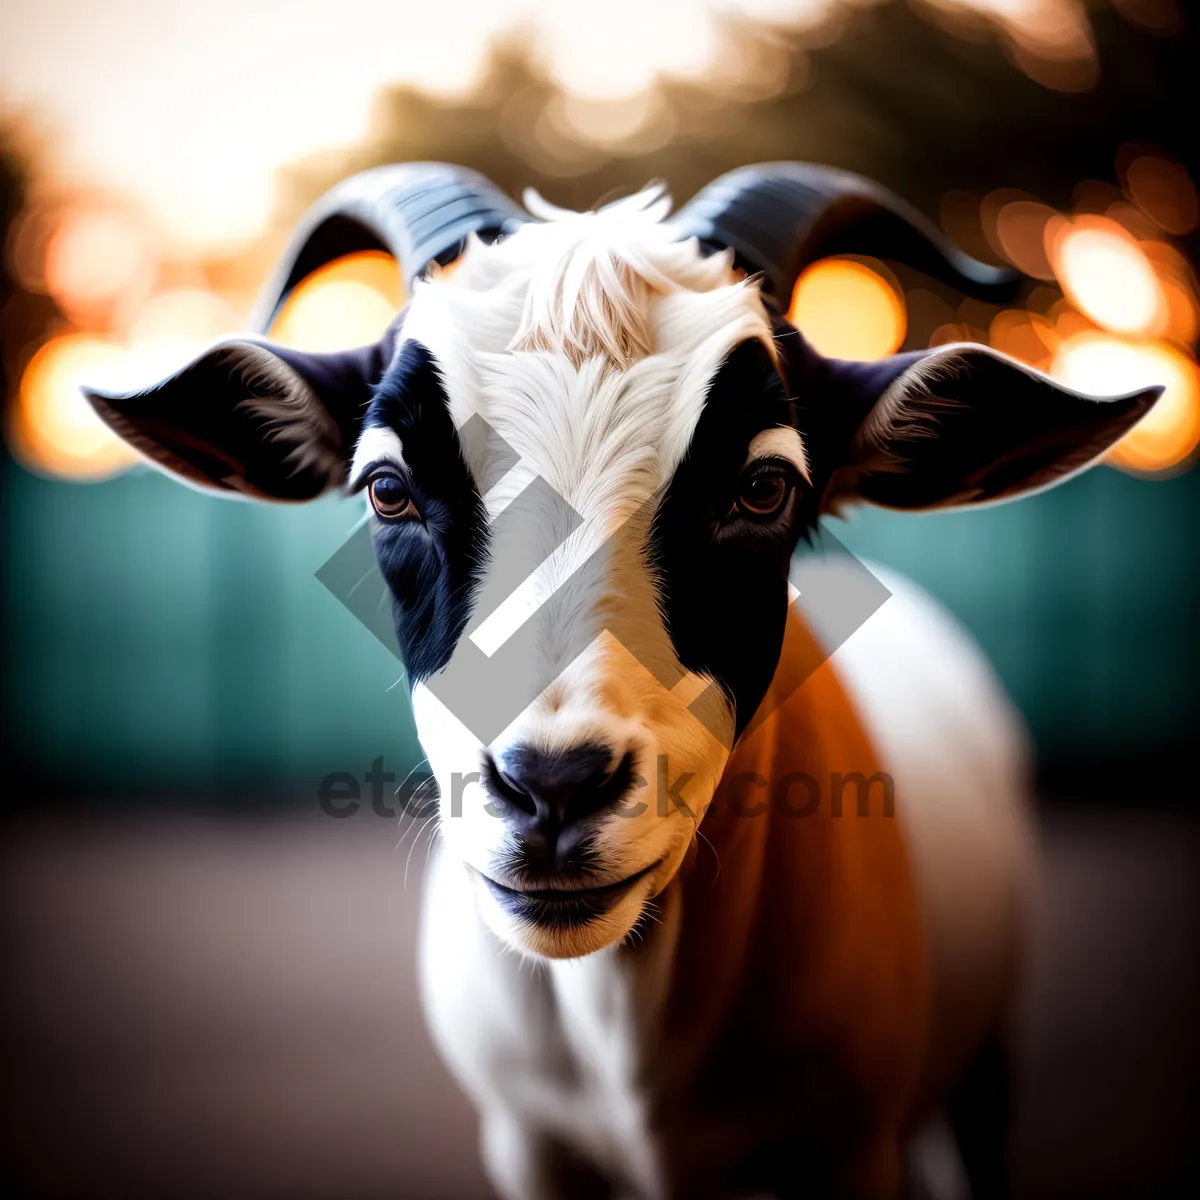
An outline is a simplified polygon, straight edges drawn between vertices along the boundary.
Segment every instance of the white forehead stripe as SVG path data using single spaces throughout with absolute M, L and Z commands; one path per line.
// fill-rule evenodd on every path
M 356 483 L 364 470 L 372 464 L 385 460 L 392 462 L 401 467 L 406 467 L 401 441 L 393 430 L 380 426 L 371 426 L 364 429 L 357 443 L 349 476 L 352 483 Z
M 803 440 L 797 431 L 787 426 L 779 426 L 761 432 L 751 441 L 745 466 L 763 458 L 781 458 L 791 463 L 806 481 L 811 483 L 811 475 Z

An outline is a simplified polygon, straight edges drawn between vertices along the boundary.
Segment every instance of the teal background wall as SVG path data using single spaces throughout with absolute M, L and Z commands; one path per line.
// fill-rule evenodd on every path
M 42 791 L 75 797 L 172 796 L 238 804 L 257 797 L 313 804 L 320 779 L 336 770 L 362 776 L 377 755 L 401 775 L 420 760 L 399 665 L 313 575 L 345 539 L 360 514 L 357 504 L 334 498 L 298 508 L 215 500 L 144 470 L 101 484 L 69 484 L 36 479 L 8 461 L 4 478 L 5 698 L 9 713 L 9 757 L 31 798 Z M 1019 503 L 972 512 L 913 517 L 865 509 L 830 528 L 854 552 L 907 572 L 947 604 L 978 637 L 1031 724 L 1044 763 L 1155 762 L 1178 751 L 1200 724 L 1200 639 L 1196 553 L 1200 543 L 1200 473 L 1151 484 L 1101 468 L 1052 491 Z
M 1200 474 L 1151 483 L 1100 467 L 1057 488 L 1018 502 L 976 510 L 914 517 L 865 509 L 850 524 L 832 526 L 854 552 L 899 567 L 943 601 L 977 636 L 1031 726 L 1042 761 L 1141 762 L 1177 753 L 1200 726 L 1200 635 L 1196 557 L 1200 544 Z
M 342 543 L 361 511 L 357 505 L 333 498 L 302 507 L 259 505 L 211 498 L 142 469 L 101 485 L 41 481 L 9 463 L 5 507 L 5 684 L 12 757 L 32 783 L 66 794 L 174 793 L 252 798 L 256 791 L 315 797 L 320 778 L 339 770 L 362 776 L 374 758 L 385 755 L 385 768 L 406 770 L 421 758 L 412 731 L 408 696 L 399 665 L 315 578 L 313 573 Z

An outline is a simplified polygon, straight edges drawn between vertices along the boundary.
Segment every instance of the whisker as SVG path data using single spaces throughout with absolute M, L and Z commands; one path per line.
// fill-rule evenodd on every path
M 427 873 L 432 851 L 432 848 L 441 832 L 441 821 L 437 820 L 433 825 L 431 834 L 427 842 L 426 851 L 426 855 L 424 867 Z
M 403 881 L 403 888 L 407 892 L 407 882 L 408 874 L 413 852 L 423 833 L 430 823 L 436 819 L 437 814 L 435 813 L 425 819 L 419 831 L 410 848 L 406 860 Z
M 436 801 L 436 780 L 431 776 L 418 786 L 404 803 L 398 823 L 408 818 L 409 822 L 396 845 L 397 851 L 408 836 L 409 830 L 422 821 L 437 814 Z M 421 794 L 431 783 L 435 784 L 434 790 Z M 435 806 L 431 812 L 428 806 L 431 802 Z
M 440 796 L 440 791 L 435 777 L 431 775 L 417 786 L 410 801 L 417 800 L 416 810 L 410 809 L 416 816 L 425 815 L 429 804 L 436 804 Z
M 419 767 L 428 764 L 428 758 L 424 757 L 416 763 L 415 763 L 395 790 L 393 795 L 398 795 L 408 780 Z M 414 792 L 414 796 L 421 787 L 426 785 L 423 781 Z
M 404 827 L 394 848 L 394 852 L 398 853 L 403 844 L 418 825 L 418 819 L 405 812 L 400 819 L 402 822 L 408 816 L 408 822 Z
M 423 812 L 423 799 L 413 810 L 412 801 L 418 798 L 422 790 L 432 782 L 436 782 L 432 775 L 415 789 L 408 803 L 404 804 L 404 810 L 399 818 L 398 823 L 408 820 L 395 846 L 395 851 L 399 852 L 403 844 L 418 826 L 421 822 L 421 818 L 437 814 L 427 814 Z M 416 840 L 414 836 L 414 846 Z

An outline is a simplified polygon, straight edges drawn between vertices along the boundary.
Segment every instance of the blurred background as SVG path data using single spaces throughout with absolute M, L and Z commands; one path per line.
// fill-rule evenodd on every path
M 830 527 L 851 550 L 909 573 L 946 603 L 980 640 L 1034 732 L 1048 869 L 1047 918 L 1035 961 L 1015 1152 L 1020 1196 L 1190 1196 L 1200 1181 L 1200 859 L 1193 752 L 1200 723 L 1200 471 L 1189 471 L 1200 442 L 1197 19 L 1182 0 L 460 0 L 452 6 L 366 0 L 158 0 L 6 0 L 0 18 L 0 390 L 5 402 L 0 483 L 4 739 L 0 839 L 0 1191 L 21 1195 L 484 1196 L 470 1112 L 436 1064 L 413 999 L 412 924 L 431 828 L 370 809 L 333 821 L 316 804 L 320 781 L 332 772 L 421 774 L 397 664 L 313 576 L 355 525 L 357 509 L 334 497 L 297 510 L 220 502 L 145 470 L 92 418 L 75 385 L 133 386 L 169 373 L 214 339 L 245 328 L 253 296 L 304 208 L 344 175 L 386 161 L 439 158 L 477 168 L 515 195 L 532 185 L 553 203 L 582 208 L 664 178 L 679 204 L 723 170 L 782 157 L 829 163 L 868 174 L 916 204 L 977 258 L 1016 265 L 1027 278 L 1018 303 L 1002 308 L 971 301 L 899 264 L 843 257 L 814 263 L 796 287 L 792 318 L 823 353 L 862 359 L 956 340 L 984 341 L 1081 389 L 1107 393 L 1162 382 L 1165 398 L 1095 472 L 1015 506 L 917 518 L 865 511 Z M 277 320 L 275 340 L 319 351 L 374 341 L 403 299 L 394 263 L 363 254 L 325 267 L 299 288 Z

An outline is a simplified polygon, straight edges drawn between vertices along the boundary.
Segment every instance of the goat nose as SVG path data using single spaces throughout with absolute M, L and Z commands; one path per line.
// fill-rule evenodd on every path
M 504 755 L 502 768 L 490 759 L 485 765 L 487 785 L 506 818 L 519 827 L 547 832 L 560 830 L 579 823 L 618 801 L 629 787 L 633 759 L 628 754 L 614 767 L 615 755 L 611 748 L 597 743 L 587 744 L 548 751 L 526 745 L 515 747 Z

